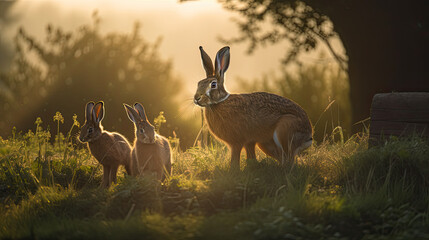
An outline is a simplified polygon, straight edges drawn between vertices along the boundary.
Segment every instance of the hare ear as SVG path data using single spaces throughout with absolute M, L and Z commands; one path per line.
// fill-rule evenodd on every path
M 126 104 L 123 104 L 127 113 L 128 117 L 132 122 L 136 123 L 139 118 L 138 113 L 130 106 Z
M 145 113 L 144 107 L 139 103 L 135 103 L 134 106 L 134 108 L 138 113 L 142 120 L 144 120 L 148 121 L 147 118 L 146 114 Z
M 91 101 L 86 104 L 85 117 L 86 121 L 91 121 L 92 111 L 93 108 L 95 103 Z
M 229 50 L 230 50 L 229 46 L 225 46 L 217 52 L 215 62 L 215 73 L 219 80 L 223 81 L 224 75 L 224 74 L 227 70 L 229 66 L 230 58 L 230 54 Z
M 202 61 L 203 66 L 206 72 L 206 76 L 209 77 L 211 77 L 215 75 L 214 69 L 213 68 L 213 64 L 211 59 L 205 51 L 204 51 L 202 46 L 199 47 L 200 50 Z
M 98 124 L 99 123 L 103 120 L 104 116 L 104 103 L 105 102 L 101 101 L 97 103 L 96 103 L 94 107 L 93 106 L 92 115 L 92 120 L 96 123 Z

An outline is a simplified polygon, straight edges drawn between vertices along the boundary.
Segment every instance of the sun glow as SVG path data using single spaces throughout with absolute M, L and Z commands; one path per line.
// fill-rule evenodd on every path
M 63 8 L 70 9 L 81 9 L 79 10 L 88 9 L 115 9 L 115 11 L 137 12 L 156 11 L 160 12 L 163 11 L 169 11 L 173 10 L 183 16 L 193 16 L 217 9 L 221 9 L 221 6 L 214 0 L 196 1 L 192 1 L 180 3 L 176 0 L 146 0 L 142 1 L 132 0 L 123 0 L 119 1 L 115 0 L 93 0 L 95 1 L 77 0 L 72 1 L 66 0 L 59 1 L 48 1 L 46 2 L 59 3 Z
M 100 20 L 99 29 L 102 34 L 117 32 L 128 34 L 132 31 L 135 22 L 139 22 L 141 27 L 141 35 L 148 43 L 153 43 L 162 38 L 158 51 L 161 57 L 171 61 L 174 74 L 184 81 L 179 101 L 184 102 L 185 109 L 192 107 L 192 97 L 195 92 L 197 82 L 205 76 L 201 63 L 198 47 L 202 45 L 213 60 L 216 53 L 223 45 L 218 38 L 229 39 L 235 37 L 241 32 L 231 18 L 240 19 L 239 14 L 228 11 L 222 8 L 222 4 L 215 0 L 207 0 L 178 2 L 178 0 L 71 0 L 39 0 L 37 1 L 17 1 L 10 13 L 16 20 L 5 29 L 2 29 L 2 37 L 13 47 L 13 39 L 17 31 L 22 26 L 31 35 L 42 41 L 46 33 L 47 24 L 58 26 L 67 31 L 74 31 L 83 25 L 92 23 L 92 15 L 96 10 Z M 225 87 L 233 93 L 243 91 L 237 78 L 250 81 L 268 73 L 275 73 L 283 67 L 280 61 L 284 56 L 287 43 L 283 44 L 273 45 L 258 49 L 251 55 L 246 54 L 248 44 L 231 44 L 231 61 L 226 80 Z
M 140 22 L 142 36 L 151 43 L 162 37 L 162 42 L 159 47 L 160 55 L 167 59 L 171 59 L 175 73 L 184 80 L 186 95 L 191 96 L 195 90 L 196 82 L 201 79 L 204 75 L 199 54 L 198 46 L 204 46 L 212 57 L 224 45 L 218 41 L 219 37 L 228 38 L 238 35 L 238 28 L 231 18 L 239 16 L 222 8 L 221 4 L 215 0 L 187 1 L 181 3 L 177 0 L 82 0 L 42 0 L 38 1 L 18 1 L 14 7 L 13 13 L 19 20 L 4 33 L 7 38 L 12 39 L 18 27 L 23 26 L 31 34 L 35 36 L 44 36 L 47 23 L 60 26 L 66 30 L 71 30 L 92 22 L 91 16 L 96 10 L 100 19 L 100 29 L 102 33 L 115 32 L 130 33 L 135 22 Z M 232 50 L 231 67 L 228 73 L 228 79 L 240 78 L 253 79 L 265 72 L 273 71 L 279 68 L 283 51 L 281 46 L 270 46 L 250 56 L 246 54 L 247 44 L 235 44 Z M 227 87 L 232 90 L 236 89 L 234 81 L 229 81 Z M 264 59 L 271 59 L 265 62 Z

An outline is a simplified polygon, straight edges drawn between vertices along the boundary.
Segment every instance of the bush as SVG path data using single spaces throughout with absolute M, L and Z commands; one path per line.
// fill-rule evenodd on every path
M 59 110 L 57 106 L 61 106 L 64 116 L 67 120 L 77 112 L 83 122 L 85 104 L 90 101 L 104 101 L 106 106 L 106 116 L 103 122 L 104 127 L 110 131 L 117 131 L 125 135 L 129 140 L 134 138 L 133 124 L 129 121 L 121 103 L 133 104 L 141 101 L 151 122 L 163 110 L 168 121 L 161 130 L 162 135 L 168 136 L 179 135 L 183 147 L 189 147 L 192 143 L 197 130 L 196 122 L 179 118 L 178 105 L 177 99 L 181 91 L 182 82 L 173 71 L 171 62 L 160 57 L 158 51 L 160 40 L 153 43 L 146 41 L 142 35 L 140 25 L 136 23 L 129 33 L 115 33 L 101 34 L 100 29 L 100 19 L 95 11 L 93 17 L 93 23 L 83 25 L 71 31 L 50 24 L 46 25 L 46 34 L 41 41 L 27 33 L 25 29 L 20 29 L 16 37 L 16 57 L 9 71 L 0 74 L 0 82 L 4 88 L 0 93 L 0 113 L 3 117 L 0 121 L 0 135 L 4 136 L 10 134 L 10 126 L 15 126 L 20 130 L 32 128 L 34 119 L 39 116 L 46 121 Z M 65 122 L 65 128 L 71 128 L 72 122 Z M 53 125 L 57 130 L 57 123 L 48 122 L 44 124 Z

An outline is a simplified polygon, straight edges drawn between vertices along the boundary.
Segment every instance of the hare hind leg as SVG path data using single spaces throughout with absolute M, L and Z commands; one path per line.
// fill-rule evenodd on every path
M 292 115 L 283 115 L 277 123 L 277 125 L 273 134 L 273 139 L 276 145 L 282 152 L 280 162 L 281 160 L 282 165 L 289 164 L 293 167 L 295 156 L 303 149 L 300 147 L 309 147 L 307 146 L 302 146 L 304 142 L 307 144 L 304 139 L 308 138 L 307 134 L 302 133 L 303 129 L 300 129 L 300 123 L 298 118 Z
M 126 172 L 128 175 L 133 176 L 132 164 L 132 160 L 131 153 L 127 158 L 124 165 Z
M 109 186 L 112 182 L 116 184 L 117 182 L 117 173 L 119 166 L 120 165 L 112 165 L 110 168 L 109 182 Z
M 261 142 L 259 142 L 258 145 L 259 148 L 267 155 L 276 159 L 280 162 L 282 158 L 282 150 L 279 148 L 277 146 L 273 139 L 269 140 L 271 141 Z
M 294 155 L 296 156 L 297 155 L 302 151 L 308 148 L 312 145 L 313 140 L 311 136 L 308 139 L 295 149 Z

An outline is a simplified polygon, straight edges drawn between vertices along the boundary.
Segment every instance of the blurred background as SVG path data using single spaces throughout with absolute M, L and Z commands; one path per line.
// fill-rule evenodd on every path
M 167 120 L 161 128 L 161 134 L 180 138 L 182 148 L 192 146 L 201 128 L 201 110 L 191 102 L 198 81 L 205 77 L 198 48 L 201 44 L 213 59 L 218 49 L 227 44 L 231 46 L 231 61 L 226 80 L 226 88 L 233 93 L 268 91 L 287 97 L 295 101 L 307 111 L 315 128 L 315 139 L 320 142 L 329 134 L 340 129 L 342 134 L 351 135 L 351 125 L 369 115 L 369 109 L 361 115 L 353 114 L 351 105 L 349 74 L 356 73 L 348 61 L 349 57 L 330 19 L 302 2 L 292 1 L 285 3 L 278 1 L 198 1 L 154 0 L 56 1 L 43 0 L 39 1 L 0 1 L 0 137 L 10 136 L 13 128 L 24 132 L 35 127 L 34 123 L 37 117 L 41 117 L 45 127 L 56 127 L 53 117 L 58 110 L 66 119 L 61 128 L 68 130 L 73 123 L 72 116 L 77 113 L 79 122 L 84 122 L 84 107 L 86 102 L 104 100 L 106 113 L 103 123 L 106 130 L 121 132 L 132 142 L 133 137 L 133 125 L 127 118 L 122 103 L 132 104 L 137 101 L 143 104 L 151 122 L 162 110 Z M 267 16 L 258 16 L 261 7 L 272 11 L 263 11 Z M 296 19 L 308 19 L 307 24 L 301 24 Z M 285 13 L 279 17 L 276 12 Z

